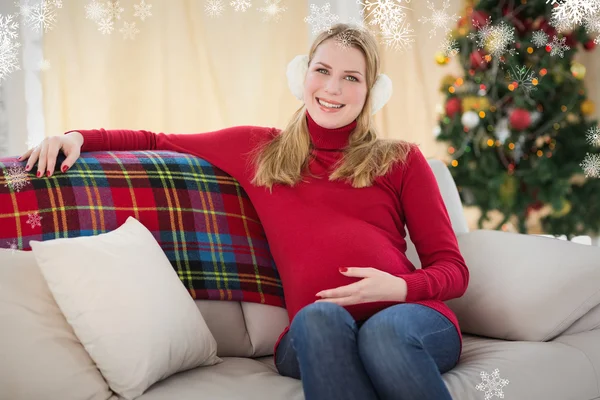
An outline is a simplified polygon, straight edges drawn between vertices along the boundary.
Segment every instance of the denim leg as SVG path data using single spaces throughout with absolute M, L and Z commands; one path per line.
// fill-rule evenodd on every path
M 445 317 L 435 310 L 419 304 L 401 303 L 387 308 L 371 316 L 361 327 L 358 334 L 358 349 L 363 364 L 381 400 L 453 400 L 440 374 L 450 370 L 459 362 L 460 339 L 454 325 Z
M 282 375 L 301 378 L 306 400 L 379 400 L 358 354 L 357 339 L 358 326 L 353 318 L 344 307 L 331 303 L 313 303 L 301 309 L 294 317 L 289 330 L 280 343 L 276 365 Z

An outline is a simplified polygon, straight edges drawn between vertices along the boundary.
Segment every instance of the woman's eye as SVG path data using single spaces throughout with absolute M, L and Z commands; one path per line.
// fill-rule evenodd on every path
M 346 77 L 351 79 L 350 80 L 354 82 L 358 82 L 358 79 L 353 76 L 348 76 Z M 325 69 L 318 69 L 315 71 L 320 72 L 325 71 L 323 72 L 327 73 L 329 72 Z

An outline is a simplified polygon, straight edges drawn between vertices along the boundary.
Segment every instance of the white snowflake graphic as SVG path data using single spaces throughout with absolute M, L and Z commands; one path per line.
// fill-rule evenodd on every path
M 377 25 L 384 36 L 388 36 L 393 32 L 401 31 L 401 27 L 405 22 L 406 14 L 405 10 L 409 9 L 401 4 L 403 0 L 376 0 L 372 1 L 368 0 L 357 0 L 357 4 L 361 5 L 361 15 L 364 20 L 369 20 L 371 25 Z M 406 3 L 411 1 L 407 0 Z
M 478 49 L 484 49 L 490 54 L 495 57 L 500 58 L 507 53 L 513 56 L 516 52 L 516 49 L 510 48 L 511 44 L 515 42 L 515 28 L 506 24 L 505 21 L 501 21 L 499 25 L 492 25 L 491 18 L 488 18 L 482 27 L 476 20 L 474 24 L 477 28 L 477 33 L 469 33 L 468 37 L 473 40 L 476 40 Z
M 553 8 L 552 13 L 552 20 L 560 24 L 565 23 L 568 25 L 581 24 L 584 20 L 587 17 L 594 14 L 600 7 L 600 3 L 596 0 L 566 0 L 562 2 L 558 2 L 558 5 Z
M 62 8 L 63 5 L 62 0 L 51 0 L 51 1 L 57 9 L 58 8 Z
M 443 54 L 448 57 L 452 57 L 456 56 L 459 52 L 459 47 L 458 42 L 451 37 L 452 36 L 448 36 L 444 38 L 439 47 Z
M 37 32 L 43 31 L 45 33 L 53 29 L 56 22 L 56 15 L 55 4 L 52 2 L 47 2 L 43 0 L 37 4 L 30 7 L 27 12 L 27 16 L 25 18 L 25 24 Z
M 222 0 L 208 0 L 205 5 L 205 11 L 211 18 L 213 17 L 217 17 L 221 16 L 224 10 L 224 6 Z
M 0 38 L 4 37 L 10 39 L 18 39 L 18 30 L 19 26 L 17 21 L 15 20 L 13 15 L 8 15 L 4 16 L 0 13 Z
M 550 54 L 551 56 L 555 56 L 557 55 L 562 58 L 563 58 L 564 54 L 564 50 L 565 52 L 571 48 L 565 43 L 566 41 L 566 37 L 563 37 L 559 39 L 555 36 L 553 36 L 553 40 L 552 41 L 549 45 L 551 49 Z
M 95 0 L 93 0 L 85 6 L 86 15 L 86 19 L 90 19 L 97 22 L 103 20 L 107 14 L 107 10 L 103 4 L 99 3 Z
M 0 82 L 6 78 L 10 73 L 16 70 L 20 70 L 20 66 L 18 64 L 19 59 L 18 55 L 18 51 L 20 44 L 16 39 L 18 35 L 18 23 L 14 20 L 12 15 L 4 16 L 0 13 Z
M 15 255 L 14 254 L 18 249 L 17 243 L 15 239 L 11 240 L 13 241 L 7 242 L 8 247 L 11 251 L 11 255 Z
M 597 178 L 600 177 L 600 154 L 593 154 L 587 153 L 585 159 L 580 165 L 584 172 L 586 177 L 593 177 Z
M 436 35 L 438 28 L 442 29 L 445 34 L 449 32 L 451 28 L 449 24 L 458 20 L 460 18 L 456 14 L 450 15 L 446 11 L 450 6 L 449 0 L 444 0 L 441 10 L 437 10 L 435 5 L 432 1 L 427 1 L 428 7 L 432 12 L 431 17 L 423 17 L 418 20 L 419 22 L 426 23 L 430 22 L 433 26 L 429 33 L 431 38 Z
M 124 27 L 119 30 L 123 35 L 125 39 L 129 39 L 133 40 L 135 39 L 135 35 L 139 33 L 139 31 L 136 27 L 136 26 L 135 22 L 130 23 L 126 22 L 124 22 Z
M 339 16 L 330 12 L 331 7 L 329 3 L 325 3 L 325 5 L 320 8 L 314 4 L 310 4 L 310 10 L 311 14 L 307 17 L 304 18 L 304 22 L 309 23 L 312 27 L 312 33 L 316 35 L 324 31 L 330 31 L 332 25 L 333 25 L 339 20 Z
M 600 147 L 600 129 L 597 125 L 596 127 L 591 127 L 586 133 L 586 139 L 589 144 L 593 146 Z
M 276 22 L 279 22 L 281 18 L 281 14 L 287 10 L 287 7 L 281 6 L 281 0 L 265 0 L 265 6 L 258 9 L 258 11 L 264 13 L 263 21 L 267 22 L 272 20 Z
M 23 19 L 26 19 L 31 13 L 33 9 L 33 5 L 29 4 L 29 0 L 15 0 L 14 3 L 15 7 L 19 8 L 18 15 L 19 15 L 23 17 Z
M 532 39 L 532 43 L 538 48 L 545 46 L 548 42 L 548 36 L 544 31 L 540 30 L 533 32 Z
M 41 71 L 46 71 L 50 69 L 51 67 L 51 66 L 50 62 L 46 59 L 42 59 L 38 64 L 38 69 Z
M 231 1 L 230 6 L 234 7 L 234 10 L 237 12 L 242 11 L 240 12 L 245 12 L 247 9 L 251 8 L 252 5 L 251 1 L 247 0 L 235 0 Z
M 477 390 L 485 392 L 485 400 L 488 400 L 495 396 L 500 398 L 504 398 L 504 394 L 502 390 L 504 386 L 508 385 L 509 381 L 505 379 L 501 379 L 499 375 L 499 370 L 495 369 L 491 375 L 483 371 L 480 374 L 483 382 L 475 386 Z
M 103 35 L 106 34 L 111 34 L 114 29 L 114 24 L 112 19 L 110 18 L 104 18 L 98 21 L 98 29 Z
M 341 32 L 336 35 L 334 39 L 336 45 L 344 50 L 346 50 L 350 48 L 352 43 L 353 37 L 352 33 L 347 31 L 343 32 Z
M 511 67 L 511 71 L 508 76 L 508 79 L 512 82 L 516 82 L 518 86 L 517 87 L 518 89 L 522 89 L 526 95 L 530 95 L 532 91 L 537 90 L 537 87 L 533 84 L 533 80 L 536 78 L 534 70 L 532 73 L 531 69 L 524 66 L 517 66 L 515 67 Z
M 403 52 L 405 50 L 409 49 L 414 41 L 413 36 L 414 30 L 410 28 L 410 24 L 404 21 L 399 25 L 397 26 L 391 31 L 383 33 L 383 37 L 384 43 L 387 47 L 397 51 Z
M 112 19 L 121 19 L 121 12 L 122 14 L 124 10 L 125 9 L 120 6 L 120 2 L 118 1 L 107 1 L 106 4 L 105 8 L 106 12 L 106 16 Z
M 28 219 L 26 223 L 30 225 L 33 230 L 36 226 L 41 226 L 41 221 L 42 217 L 40 216 L 38 211 L 33 212 L 28 214 Z
M 5 187 L 8 187 L 14 191 L 19 192 L 23 188 L 30 182 L 28 175 L 23 166 L 15 164 L 5 169 L 4 174 L 6 181 Z
M 145 3 L 145 0 L 140 0 L 142 1 L 138 4 L 133 6 L 135 11 L 134 12 L 134 17 L 139 17 L 143 22 L 144 20 L 152 15 L 151 11 L 152 5 L 150 4 Z

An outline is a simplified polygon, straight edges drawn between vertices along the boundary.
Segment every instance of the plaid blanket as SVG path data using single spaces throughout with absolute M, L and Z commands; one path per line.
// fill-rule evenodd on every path
M 116 229 L 130 216 L 135 217 L 150 230 L 164 251 L 179 277 L 194 299 L 247 301 L 285 307 L 281 282 L 260 221 L 245 191 L 231 176 L 202 159 L 190 155 L 167 151 L 85 152 L 65 175 L 58 171 L 65 155 L 60 154 L 53 177 L 36 178 L 35 171 L 25 172 L 26 162 L 17 162 L 16 157 L 0 158 L 0 247 L 30 251 L 29 241 L 95 235 Z

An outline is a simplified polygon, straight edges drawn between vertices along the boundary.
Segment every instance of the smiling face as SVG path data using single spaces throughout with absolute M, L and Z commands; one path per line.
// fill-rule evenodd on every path
M 316 50 L 309 66 L 304 85 L 304 101 L 310 115 L 316 123 L 325 128 L 332 129 L 346 126 L 356 119 L 362 110 L 366 100 L 367 91 L 366 74 L 366 61 L 364 55 L 359 49 L 352 47 L 345 49 L 338 45 L 331 38 L 320 44 Z

